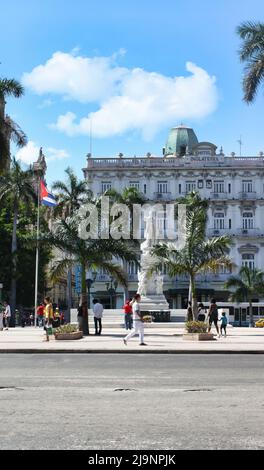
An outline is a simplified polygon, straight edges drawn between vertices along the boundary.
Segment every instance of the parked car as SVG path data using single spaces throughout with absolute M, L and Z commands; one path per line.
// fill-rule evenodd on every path
M 261 328 L 263 328 L 264 326 L 264 318 L 260 319 L 259 320 L 255 322 L 255 326 Z

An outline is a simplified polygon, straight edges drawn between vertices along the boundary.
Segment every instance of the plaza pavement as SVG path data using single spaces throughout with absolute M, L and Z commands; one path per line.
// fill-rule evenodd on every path
M 139 346 L 137 336 L 130 340 L 127 347 L 122 343 L 126 332 L 122 327 L 114 328 L 105 328 L 101 336 L 95 336 L 92 328 L 90 336 L 84 338 L 80 340 L 70 341 L 58 341 L 51 337 L 49 342 L 44 341 L 44 335 L 42 329 L 31 327 L 10 329 L 7 331 L 0 331 L 0 353 L 110 353 L 176 353 L 205 353 L 220 354 L 231 353 L 235 354 L 239 353 L 264 354 L 264 329 L 252 328 L 235 328 L 229 327 L 227 337 L 214 340 L 215 341 L 188 341 L 183 338 L 184 328 L 173 325 L 169 326 L 165 325 L 160 326 L 156 324 L 154 327 L 146 327 L 145 332 L 145 341 L 148 346 Z

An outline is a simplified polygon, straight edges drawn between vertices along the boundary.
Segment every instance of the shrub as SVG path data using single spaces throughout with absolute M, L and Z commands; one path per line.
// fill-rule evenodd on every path
M 199 321 L 188 321 L 187 323 L 186 321 L 185 327 L 188 333 L 206 333 L 207 329 L 207 324 L 203 322 Z
M 77 325 L 67 324 L 62 326 L 61 326 L 55 329 L 54 331 L 55 335 L 57 333 L 63 333 L 61 334 L 69 333 L 73 333 L 79 331 L 78 327 Z

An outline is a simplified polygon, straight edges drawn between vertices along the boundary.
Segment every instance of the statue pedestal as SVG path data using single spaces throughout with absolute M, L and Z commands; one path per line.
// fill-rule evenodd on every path
M 164 295 L 165 294 L 148 294 L 146 295 L 142 295 L 141 298 L 140 303 L 140 307 L 141 311 L 145 312 L 148 311 L 156 311 L 169 310 L 169 305 Z

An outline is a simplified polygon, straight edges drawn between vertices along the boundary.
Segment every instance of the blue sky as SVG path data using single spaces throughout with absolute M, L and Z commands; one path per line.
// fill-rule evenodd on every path
M 209 140 L 219 146 L 223 145 L 226 155 L 233 151 L 239 153 L 238 139 L 241 133 L 243 142 L 243 154 L 254 155 L 264 148 L 263 123 L 263 109 L 264 97 L 262 91 L 253 105 L 249 106 L 242 102 L 241 80 L 242 68 L 237 55 L 239 40 L 235 32 L 236 26 L 243 20 L 264 20 L 263 0 L 223 0 L 215 2 L 207 0 L 118 1 L 60 0 L 14 0 L 8 3 L 1 0 L 0 37 L 1 49 L 0 58 L 1 76 L 14 77 L 24 81 L 27 95 L 20 100 L 8 100 L 7 111 L 21 126 L 28 136 L 32 146 L 24 157 L 26 161 L 40 144 L 49 157 L 48 181 L 63 177 L 63 170 L 70 164 L 81 176 L 81 168 L 86 164 L 85 156 L 89 151 L 89 123 L 92 116 L 93 128 L 93 155 L 98 156 L 113 156 L 121 152 L 127 155 L 144 155 L 149 151 L 158 156 L 165 143 L 168 128 L 183 122 L 195 128 L 199 140 Z M 186 63 L 194 64 L 186 71 Z

